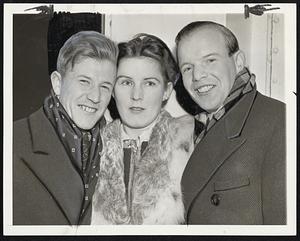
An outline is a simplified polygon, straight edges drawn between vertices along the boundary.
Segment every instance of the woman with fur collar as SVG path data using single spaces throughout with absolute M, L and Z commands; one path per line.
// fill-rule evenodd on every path
M 184 223 L 184 208 L 180 183 L 182 174 L 193 148 L 193 118 L 189 116 L 174 118 L 163 108 L 173 89 L 173 84 L 178 77 L 178 67 L 167 45 L 157 37 L 146 34 L 141 34 L 128 42 L 119 44 L 118 70 L 117 79 L 114 90 L 114 96 L 120 117 L 105 127 L 102 132 L 103 150 L 100 165 L 99 177 L 92 203 L 92 224 L 179 224 Z

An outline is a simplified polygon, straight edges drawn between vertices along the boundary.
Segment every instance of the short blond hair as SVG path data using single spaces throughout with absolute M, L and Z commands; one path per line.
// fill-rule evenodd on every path
M 69 67 L 73 68 L 75 63 L 80 59 L 86 57 L 94 59 L 103 60 L 108 60 L 117 65 L 118 51 L 117 44 L 102 34 L 98 32 L 94 31 L 80 31 L 69 38 L 64 44 L 60 50 L 57 60 L 57 71 L 62 75 L 64 75 Z

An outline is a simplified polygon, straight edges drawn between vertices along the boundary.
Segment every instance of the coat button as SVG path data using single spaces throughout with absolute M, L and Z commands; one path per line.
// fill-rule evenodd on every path
M 218 206 L 220 202 L 220 196 L 217 194 L 213 194 L 211 197 L 211 203 L 216 206 Z

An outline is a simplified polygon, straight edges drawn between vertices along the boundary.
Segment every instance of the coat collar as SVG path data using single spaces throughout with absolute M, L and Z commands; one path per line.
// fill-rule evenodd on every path
M 224 118 L 225 120 L 225 124 L 226 132 L 228 139 L 236 138 L 236 137 L 240 136 L 241 133 L 249 114 L 254 101 L 256 96 L 257 92 L 254 88 L 253 91 L 249 92 L 249 94 L 244 95 L 240 101 L 230 109 Z
M 53 153 L 53 143 L 48 140 L 53 140 L 58 138 L 58 137 L 53 127 L 50 122 L 45 115 L 43 111 L 43 108 L 41 108 L 36 112 L 34 113 L 29 116 L 29 124 L 32 140 L 32 149 L 34 153 L 40 153 L 49 154 Z M 45 134 L 45 138 L 42 138 L 44 134 Z
M 84 194 L 83 192 L 84 188 L 80 174 L 77 172 L 56 133 L 55 130 L 45 115 L 42 108 L 29 117 L 29 126 L 31 134 L 32 144 L 33 156 L 25 160 L 25 161 L 32 171 L 49 192 L 52 196 L 70 224 L 77 224 L 79 219 Z
M 239 102 L 228 111 L 210 130 L 207 134 L 196 147 L 184 171 L 182 179 L 182 183 L 187 222 L 188 224 L 189 211 L 192 204 L 196 197 L 203 189 L 220 167 L 230 156 L 233 153 L 245 143 L 246 139 L 240 136 L 256 96 L 257 91 L 253 90 L 241 98 Z

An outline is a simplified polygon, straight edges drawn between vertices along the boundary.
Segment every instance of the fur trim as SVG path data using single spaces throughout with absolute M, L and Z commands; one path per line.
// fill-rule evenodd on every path
M 148 144 L 140 159 L 135 164 L 135 169 L 132 187 L 132 211 L 130 216 L 127 208 L 124 179 L 123 152 L 120 137 L 120 120 L 115 121 L 104 128 L 102 135 L 104 146 L 103 150 L 104 154 L 101 159 L 99 178 L 93 200 L 92 224 L 181 224 L 184 220 L 184 208 L 182 200 L 181 188 L 180 183 L 182 174 L 189 157 L 193 149 L 193 117 L 187 116 L 177 118 L 173 118 L 164 110 L 160 115 L 158 120 L 152 131 Z
M 103 154 L 101 157 L 99 177 L 95 190 L 93 201 L 92 224 L 128 224 L 130 220 L 129 214 L 127 209 L 125 185 L 123 178 L 124 174 L 123 153 L 122 145 L 120 137 L 120 121 L 116 120 L 105 127 L 102 132 L 101 135 L 103 143 Z

